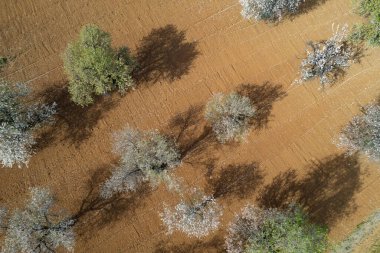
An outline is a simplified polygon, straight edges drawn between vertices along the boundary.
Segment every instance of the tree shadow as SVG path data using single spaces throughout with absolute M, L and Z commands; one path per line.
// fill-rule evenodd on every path
M 179 245 L 174 245 L 169 241 L 165 242 L 165 241 L 160 242 L 156 247 L 154 253 L 191 253 L 214 252 L 225 252 L 224 245 L 224 239 L 218 236 L 216 236 L 211 239 L 212 240 L 206 241 L 197 240 L 195 243 L 183 243 Z
M 212 189 L 213 195 L 215 198 L 224 197 L 236 197 L 241 199 L 246 198 L 256 190 L 263 182 L 264 177 L 262 169 L 260 169 L 259 164 L 255 162 L 248 164 L 234 165 L 230 165 L 222 169 L 217 178 L 212 178 L 208 181 Z
M 258 204 L 263 207 L 268 208 L 278 208 L 283 209 L 287 207 L 290 203 L 296 202 L 295 196 L 298 191 L 298 186 L 299 188 L 296 171 L 291 169 L 278 175 L 273 179 L 272 183 L 266 186 L 261 190 L 257 199 Z
M 306 169 L 307 173 L 302 179 L 298 179 L 295 171 L 291 170 L 281 174 L 274 178 L 273 182 L 262 189 L 257 199 L 258 205 L 268 208 L 284 208 L 293 202 L 301 205 L 309 214 L 312 220 L 318 223 L 330 226 L 334 224 L 338 219 L 351 213 L 357 208 L 353 201 L 355 193 L 360 189 L 361 185 L 360 176 L 362 173 L 357 154 L 350 156 L 345 154 L 329 156 L 317 162 L 313 162 Z
M 78 220 L 79 225 L 77 226 L 79 230 L 79 234 L 83 235 L 94 229 L 98 230 L 110 224 L 119 220 L 127 214 L 134 211 L 141 204 L 142 200 L 148 196 L 151 192 L 150 187 L 146 184 L 141 185 L 136 191 L 130 194 L 114 194 L 110 199 L 105 199 L 100 196 L 101 187 L 110 174 L 108 165 L 100 167 L 95 171 L 87 182 L 87 193 L 81 202 L 80 207 L 73 217 L 74 219 Z
M 175 140 L 181 153 L 182 159 L 184 162 L 192 164 L 202 164 L 208 166 L 212 166 L 213 162 L 213 158 L 206 152 L 214 149 L 218 149 L 221 145 L 218 141 L 213 133 L 212 128 L 206 125 L 205 121 L 203 119 L 203 106 L 191 106 L 189 109 L 176 115 L 170 120 L 166 131 L 168 136 Z
M 56 121 L 54 126 L 41 133 L 37 141 L 36 149 L 43 149 L 49 145 L 61 134 L 63 134 L 63 140 L 69 140 L 71 144 L 78 146 L 90 137 L 94 128 L 102 117 L 104 113 L 115 107 L 117 103 L 111 95 L 101 96 L 96 97 L 94 104 L 86 107 L 82 107 L 77 105 L 71 101 L 69 93 L 67 89 L 67 84 L 65 83 L 64 85 L 60 84 L 52 86 L 48 88 L 38 95 L 42 97 L 44 103 L 50 103 L 57 102 L 57 113 L 55 117 Z
M 282 99 L 286 97 L 286 93 L 283 89 L 281 85 L 275 85 L 268 83 L 270 82 L 266 82 L 261 85 L 247 84 L 242 84 L 238 89 L 238 93 L 249 98 L 250 98 L 252 104 L 256 109 L 256 113 L 253 118 L 252 124 L 255 129 L 261 129 L 266 128 L 270 120 L 272 108 L 273 108 L 273 103 Z
M 154 29 L 146 36 L 141 40 L 140 45 L 137 49 L 137 53 L 136 58 L 138 66 L 134 74 L 135 79 L 139 82 L 157 82 L 159 79 L 171 82 L 187 74 L 193 62 L 199 54 L 197 48 L 197 42 L 185 42 L 185 31 L 179 31 L 176 26 L 170 24 L 163 27 Z
M 315 9 L 321 5 L 326 3 L 328 1 L 326 0 L 309 0 L 307 1 L 303 1 L 305 2 L 301 3 L 299 10 L 296 14 L 291 16 L 291 19 L 295 19 L 294 18 L 303 14 L 305 14 Z

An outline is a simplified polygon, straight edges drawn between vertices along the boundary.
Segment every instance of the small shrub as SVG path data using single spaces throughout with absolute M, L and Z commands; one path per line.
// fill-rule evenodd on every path
M 327 244 L 326 242 L 327 234 L 326 230 L 310 223 L 299 208 L 292 207 L 285 211 L 279 211 L 275 209 L 270 209 L 264 210 L 256 208 L 252 206 L 247 206 L 242 210 L 242 214 L 236 216 L 235 220 L 230 225 L 226 241 L 226 248 L 228 253 L 234 253 L 273 252 L 285 252 L 289 253 L 310 252 L 325 252 Z
M 22 253 L 37 252 L 54 252 L 54 250 L 61 246 L 69 251 L 72 251 L 74 246 L 75 241 L 73 227 L 75 221 L 67 217 L 63 217 L 61 212 L 53 212 L 54 198 L 48 190 L 41 188 L 31 188 L 31 196 L 24 209 L 18 210 L 20 209 L 15 210 L 8 220 L 6 218 L 6 212 L 3 208 L 1 212 L 2 220 L 1 226 L 5 231 L 5 238 L 2 250 L 1 252 L 5 253 L 24 252 Z
M 358 10 L 359 14 L 363 16 L 368 18 L 368 22 L 364 24 L 354 26 L 353 30 L 350 37 L 352 41 L 356 42 L 360 42 L 366 40 L 370 45 L 379 46 L 380 44 L 380 0 L 361 0 L 359 3 Z
M 300 11 L 299 10 L 300 6 L 305 0 L 240 0 L 240 4 L 242 5 L 242 9 L 241 14 L 246 19 L 254 19 L 258 21 L 263 20 L 272 21 L 276 21 L 281 20 L 284 16 L 289 15 L 293 15 Z
M 222 211 L 220 206 L 212 196 L 196 196 L 190 201 L 182 201 L 175 206 L 174 210 L 173 210 L 165 206 L 163 213 L 160 213 L 161 219 L 166 226 L 169 234 L 170 234 L 177 230 L 182 232 L 186 234 L 191 237 L 201 238 L 207 235 L 212 231 L 218 228 L 220 222 L 220 218 Z
M 64 54 L 64 66 L 69 78 L 69 90 L 72 100 L 79 105 L 84 106 L 91 104 L 94 100 L 92 96 L 104 94 L 117 87 L 120 92 L 124 92 L 128 89 L 134 86 L 131 76 L 131 72 L 134 65 L 128 51 L 124 50 L 118 53 L 111 48 L 111 39 L 109 34 L 101 30 L 97 26 L 91 25 L 84 26 L 80 33 L 79 40 L 69 44 Z
M 235 140 L 243 137 L 246 133 L 248 129 L 251 120 L 255 113 L 255 110 L 250 101 L 249 98 L 240 95 L 236 93 L 232 93 L 227 95 L 219 94 L 214 95 L 212 99 L 207 103 L 206 109 L 205 118 L 211 123 L 213 130 L 217 137 L 219 141 L 223 143 L 228 141 Z
M 8 60 L 6 57 L 4 57 L 0 56 L 0 71 L 1 69 L 2 68 L 7 64 Z
M 362 152 L 366 155 L 372 159 L 376 161 L 380 161 L 380 105 L 369 105 L 363 109 L 363 114 L 354 117 L 348 125 L 343 129 L 339 138 L 338 146 L 343 147 L 347 149 L 349 153 L 353 153 L 358 151 Z
M 355 54 L 354 49 L 346 42 L 347 34 L 347 26 L 345 26 L 341 29 L 338 28 L 335 34 L 329 40 L 318 42 L 307 42 L 311 49 L 312 50 L 307 50 L 307 57 L 301 62 L 301 79 L 297 82 L 303 82 L 318 77 L 322 86 L 333 83 L 338 77 L 342 70 L 350 65 L 350 60 L 352 60 Z
M 30 93 L 28 89 L 24 84 L 12 85 L 3 80 L 0 80 L 0 159 L 3 166 L 7 167 L 27 165 L 32 152 L 33 152 L 32 147 L 35 142 L 33 135 L 33 130 L 39 127 L 42 123 L 50 121 L 52 115 L 56 112 L 55 108 L 56 106 L 54 102 L 52 105 L 38 104 L 27 105 L 23 99 Z
M 174 144 L 155 131 L 145 132 L 141 132 L 132 128 L 128 128 L 123 131 L 115 134 L 116 143 L 114 148 L 115 152 L 121 155 L 120 166 L 112 172 L 112 175 L 103 186 L 101 194 L 104 198 L 110 198 L 114 193 L 134 190 L 142 181 L 148 181 L 154 186 L 163 181 L 167 183 L 170 189 L 176 187 L 176 183 L 169 174 L 170 170 L 179 165 L 180 161 L 180 156 Z

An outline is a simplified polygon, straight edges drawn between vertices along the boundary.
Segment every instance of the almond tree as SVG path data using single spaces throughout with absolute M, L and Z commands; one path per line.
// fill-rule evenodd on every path
M 240 0 L 240 4 L 242 5 L 242 9 L 241 14 L 246 19 L 254 19 L 258 21 L 262 20 L 271 21 L 276 21 L 281 20 L 284 16 L 289 15 L 293 15 L 300 11 L 299 10 L 301 5 L 305 0 Z
M 294 206 L 285 211 L 281 211 L 274 209 L 268 209 L 264 210 L 248 205 L 243 209 L 241 214 L 237 215 L 229 227 L 226 239 L 226 248 L 228 253 L 238 253 L 269 252 L 285 252 L 289 253 L 310 252 L 321 253 L 326 251 L 326 243 L 327 233 L 326 229 L 322 228 L 310 223 L 300 209 Z
M 41 252 L 45 253 L 55 252 L 55 249 L 61 246 L 69 251 L 73 250 L 75 242 L 73 227 L 75 220 L 63 215 L 62 212 L 53 212 L 54 201 L 53 197 L 49 191 L 43 188 L 32 188 L 30 198 L 23 209 L 17 209 L 12 213 L 8 220 L 6 210 L 2 209 L 0 218 L 1 222 L 1 227 L 5 234 L 3 247 L 1 253 L 13 253 L 17 252 L 28 253 L 32 252 L 37 253 Z
M 42 104 L 30 104 L 26 103 L 25 99 L 30 92 L 26 85 L 22 84 L 13 85 L 3 80 L 0 80 L 0 159 L 3 166 L 7 167 L 27 165 L 33 151 L 32 148 L 35 143 L 33 132 L 44 123 L 51 121 L 53 115 L 56 111 L 56 104 L 54 103 L 50 105 Z
M 174 143 L 170 141 L 164 136 L 155 131 L 143 132 L 128 127 L 124 130 L 114 135 L 116 142 L 113 150 L 121 156 L 120 165 L 113 171 L 111 176 L 105 183 L 102 188 L 101 195 L 105 198 L 109 198 L 115 193 L 136 190 L 137 186 L 144 181 L 149 181 L 153 187 L 162 181 L 166 182 L 169 188 L 177 187 L 175 180 L 170 175 L 170 171 L 180 164 L 180 155 Z
M 182 200 L 173 209 L 165 207 L 163 212 L 160 214 L 162 222 L 164 223 L 168 230 L 169 235 L 175 231 L 180 231 L 191 237 L 201 238 L 207 235 L 212 231 L 217 229 L 220 223 L 220 217 L 222 213 L 222 210 L 220 206 L 213 197 L 204 195 L 199 192 L 195 192 L 188 201 Z
M 338 145 L 339 146 L 347 149 L 350 154 L 354 153 L 358 151 L 363 153 L 372 159 L 376 161 L 380 161 L 380 106 L 373 104 L 363 108 L 362 115 L 355 116 L 341 132 Z
M 318 77 L 322 86 L 333 83 L 339 76 L 342 73 L 343 69 L 348 67 L 355 54 L 354 49 L 346 42 L 348 29 L 346 25 L 340 29 L 338 28 L 334 35 L 329 39 L 325 41 L 315 42 L 307 42 L 311 50 L 307 50 L 307 56 L 301 63 L 301 79 L 296 81 L 301 83 Z
M 219 94 L 214 95 L 211 100 L 207 103 L 205 116 L 206 120 L 210 122 L 212 126 L 213 130 L 216 135 L 218 140 L 222 143 L 224 143 L 228 141 L 241 139 L 246 134 L 251 120 L 255 114 L 255 109 L 251 103 L 248 97 L 242 96 L 236 93 L 231 93 L 227 95 Z

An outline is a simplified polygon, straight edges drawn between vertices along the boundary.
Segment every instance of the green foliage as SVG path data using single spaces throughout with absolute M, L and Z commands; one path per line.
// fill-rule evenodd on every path
M 8 60 L 6 57 L 0 56 L 0 69 L 6 65 L 7 64 Z
M 372 245 L 370 249 L 370 253 L 380 253 L 380 239 L 378 239 L 378 241 L 376 243 Z
M 111 40 L 110 35 L 94 25 L 88 25 L 83 27 L 80 33 L 79 40 L 69 44 L 64 54 L 64 67 L 69 79 L 69 91 L 74 102 L 82 106 L 88 105 L 94 102 L 93 96 L 104 94 L 116 88 L 122 93 L 134 86 L 133 81 L 130 75 L 134 64 L 132 59 L 129 54 L 129 51 L 124 49 L 118 53 L 113 50 L 111 46 Z
M 364 16 L 379 15 L 380 13 L 380 0 L 361 0 L 359 4 L 359 6 L 358 10 L 360 14 Z
M 281 252 L 292 253 L 311 253 L 324 252 L 326 249 L 327 230 L 310 223 L 300 209 L 296 208 L 295 209 L 284 213 L 280 212 L 276 212 L 266 218 L 258 231 L 251 236 L 245 251 L 247 253 Z
M 350 39 L 355 42 L 368 41 L 368 43 L 372 45 L 379 46 L 380 44 L 380 0 L 360 0 L 358 7 L 358 13 L 363 16 L 368 18 L 370 22 L 363 24 L 354 26 Z

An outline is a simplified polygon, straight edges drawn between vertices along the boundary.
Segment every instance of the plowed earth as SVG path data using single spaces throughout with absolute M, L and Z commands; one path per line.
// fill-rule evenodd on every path
M 26 82 L 33 88 L 36 99 L 43 101 L 56 101 L 60 107 L 56 124 L 40 133 L 36 152 L 27 168 L 0 169 L 0 194 L 2 203 L 12 209 L 23 204 L 30 186 L 47 186 L 56 194 L 58 203 L 74 214 L 82 208 L 83 216 L 76 229 L 77 235 L 76 252 L 222 252 L 225 229 L 235 213 L 246 203 L 269 207 L 282 207 L 294 200 L 300 203 L 308 210 L 313 220 L 329 227 L 331 241 L 339 241 L 352 231 L 354 227 L 380 206 L 379 166 L 359 156 L 346 157 L 333 143 L 339 131 L 362 106 L 376 99 L 380 92 L 380 49 L 367 49 L 360 63 L 353 64 L 333 87 L 321 90 L 316 80 L 303 85 L 291 85 L 298 75 L 300 61 L 305 55 L 305 42 L 326 39 L 333 33 L 333 26 L 360 22 L 360 18 L 352 11 L 351 0 L 329 0 L 308 6 L 302 14 L 277 25 L 249 22 L 241 19 L 239 2 L 233 0 L 2 0 L 0 11 L 0 55 L 12 56 L 12 60 L 1 75 L 9 80 Z M 117 156 L 112 153 L 112 133 L 121 129 L 127 125 L 145 130 L 157 129 L 176 138 L 185 155 L 183 162 L 177 173 L 189 187 L 198 186 L 216 195 L 224 207 L 223 224 L 220 229 L 202 241 L 192 240 L 181 234 L 166 235 L 158 214 L 164 203 L 175 204 L 177 197 L 162 187 L 153 190 L 146 186 L 135 193 L 104 203 L 96 199 L 97 186 L 102 182 L 117 161 Z M 92 22 L 110 33 L 115 47 L 129 46 L 140 62 L 141 68 L 137 74 L 138 88 L 122 97 L 116 93 L 99 99 L 95 105 L 85 109 L 73 105 L 68 99 L 61 55 L 68 43 L 76 38 L 81 27 Z M 238 90 L 250 96 L 259 113 L 252 130 L 244 143 L 221 146 L 215 143 L 203 119 L 203 106 L 213 93 L 234 91 Z

